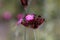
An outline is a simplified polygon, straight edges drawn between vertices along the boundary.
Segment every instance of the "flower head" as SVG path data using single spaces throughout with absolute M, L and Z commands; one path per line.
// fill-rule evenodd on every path
M 36 16 L 32 14 L 27 14 L 29 15 L 26 15 L 24 20 L 23 20 L 21 24 L 22 24 L 26 27 L 30 26 L 28 27 L 35 29 L 39 27 L 39 25 L 40 25 L 46 20 L 40 16 Z

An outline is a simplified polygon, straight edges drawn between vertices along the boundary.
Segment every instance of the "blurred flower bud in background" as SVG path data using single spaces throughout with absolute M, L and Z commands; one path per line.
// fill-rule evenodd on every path
M 9 20 L 13 17 L 12 16 L 11 12 L 7 11 L 4 11 L 2 15 L 2 18 L 5 20 Z
M 18 20 L 24 17 L 24 14 L 20 13 L 16 16 Z

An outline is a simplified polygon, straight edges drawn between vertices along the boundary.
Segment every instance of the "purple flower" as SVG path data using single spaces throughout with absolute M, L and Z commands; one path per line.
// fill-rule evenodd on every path
M 40 16 L 38 16 L 34 14 L 28 14 L 24 15 L 22 14 L 18 14 L 17 19 L 18 17 L 18 21 L 17 24 L 21 24 L 25 26 L 25 27 L 29 27 L 35 29 L 36 29 L 46 20 L 39 15 Z
M 17 19 L 19 20 L 23 18 L 24 16 L 25 15 L 21 13 L 17 15 Z
M 35 29 L 39 27 L 39 25 L 40 25 L 46 20 L 40 16 L 37 16 L 32 14 L 28 14 L 24 17 L 26 18 L 21 22 L 23 23 L 20 23 L 26 27 L 29 27 Z
M 7 11 L 5 11 L 2 16 L 5 20 L 9 20 L 13 17 L 12 16 L 11 12 Z

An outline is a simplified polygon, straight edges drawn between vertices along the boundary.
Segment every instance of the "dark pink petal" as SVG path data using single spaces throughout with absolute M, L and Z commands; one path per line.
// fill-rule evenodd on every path
M 42 23 L 46 20 L 42 18 L 40 20 L 41 24 Z
M 19 19 L 21 20 L 18 20 L 17 25 L 22 23 L 23 19 Z
M 24 17 L 24 14 L 20 13 L 22 14 L 18 14 L 17 17 L 18 20 Z
M 32 30 L 33 29 L 37 29 L 39 26 L 35 24 L 33 25 L 31 25 Z
M 24 22 L 20 23 L 26 27 L 30 26 L 29 25 L 28 22 L 24 21 L 22 21 Z

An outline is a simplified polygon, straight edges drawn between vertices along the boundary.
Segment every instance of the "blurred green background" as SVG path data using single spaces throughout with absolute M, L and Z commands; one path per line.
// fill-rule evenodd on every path
M 60 0 L 31 0 L 31 2 L 28 8 L 28 12 L 26 13 L 35 13 L 36 15 L 40 15 L 45 18 L 46 22 L 42 25 L 42 27 L 35 30 L 36 37 L 37 39 L 35 40 L 60 40 Z M 30 29 L 25 29 L 27 30 L 24 29 L 23 25 L 19 25 L 18 27 L 14 24 L 17 22 L 15 18 L 17 14 L 21 13 L 25 14 L 24 11 L 24 10 L 21 4 L 20 0 L 0 0 L 0 40 L 24 40 L 23 37 L 24 39 L 24 35 L 25 31 L 27 31 L 28 30 L 27 35 L 27 37 L 28 35 L 27 40 L 34 40 L 34 34 L 32 30 Z M 10 21 L 6 21 L 5 23 L 4 19 L 2 22 L 1 18 L 2 19 L 1 15 L 2 15 L 4 11 L 10 11 L 13 16 L 11 20 Z M 16 30 L 17 30 L 17 31 L 16 32 Z M 17 35 L 17 36 L 16 37 L 16 35 Z

